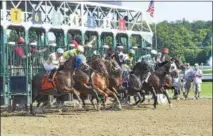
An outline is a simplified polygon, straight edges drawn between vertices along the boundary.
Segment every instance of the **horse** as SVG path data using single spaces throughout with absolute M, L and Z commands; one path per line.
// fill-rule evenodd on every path
M 169 98 L 168 94 L 165 90 L 165 88 L 164 87 L 168 84 L 164 84 L 164 78 L 166 75 L 166 74 L 170 73 L 176 69 L 176 66 L 173 60 L 169 60 L 171 61 L 165 61 L 162 65 L 162 66 L 158 68 L 155 72 L 151 72 L 151 74 L 149 78 L 147 83 L 145 82 L 144 81 L 148 72 L 151 70 L 148 64 L 142 61 L 137 63 L 133 69 L 132 73 L 131 74 L 133 75 L 132 78 L 128 79 L 130 80 L 129 86 L 133 88 L 132 90 L 137 92 L 141 90 L 141 93 L 143 98 L 142 103 L 145 99 L 145 92 L 142 91 L 150 92 L 153 94 L 154 100 L 154 104 L 153 102 L 154 109 L 156 109 L 157 101 L 157 97 L 156 90 L 158 90 L 160 91 L 166 96 L 170 106 L 171 106 L 171 102 Z M 137 85 L 137 88 L 134 86 Z M 140 100 L 140 95 L 138 95 L 139 97 Z M 135 103 L 138 104 L 138 103 L 139 102 Z
M 123 80 L 122 79 L 122 72 L 121 68 L 115 59 L 108 59 L 110 60 L 106 60 L 104 61 L 108 71 L 109 75 L 109 89 L 112 90 L 118 95 L 118 89 L 120 89 Z
M 65 62 L 63 66 L 61 66 L 57 72 L 54 81 L 51 83 L 47 83 L 51 86 L 50 87 L 42 88 L 42 82 L 48 82 L 48 78 L 46 74 L 39 74 L 33 77 L 32 84 L 32 102 L 30 105 L 30 112 L 33 113 L 32 104 L 32 103 L 36 101 L 40 102 L 40 99 L 43 99 L 43 97 L 48 95 L 52 95 L 57 97 L 62 96 L 69 93 L 74 93 L 77 98 L 79 102 L 79 107 L 81 107 L 81 100 L 79 96 L 79 92 L 74 88 L 75 81 L 74 83 L 73 74 L 74 70 L 72 65 L 73 63 L 73 58 L 70 58 Z M 57 92 L 53 89 L 57 89 L 59 92 L 60 93 L 55 93 Z M 38 107 L 39 103 L 37 106 Z
M 80 68 L 76 69 L 75 72 L 74 77 L 75 83 L 74 88 L 80 92 L 80 96 L 82 100 L 84 108 L 85 106 L 85 100 L 88 95 L 92 95 L 91 96 L 90 100 L 92 104 L 95 109 L 99 110 L 99 102 L 98 91 L 96 90 L 91 82 L 91 76 L 93 73 L 94 72 L 100 73 L 106 75 L 108 75 L 108 73 L 106 73 L 102 72 L 105 67 L 105 64 L 103 63 L 98 63 L 101 61 L 96 61 L 96 65 L 99 67 L 91 67 L 88 65 L 85 66 L 87 67 L 82 67 L 85 65 L 81 65 Z M 96 99 L 97 103 L 97 108 L 95 105 L 93 101 L 94 97 Z M 92 60 L 96 60 L 101 58 L 97 58 L 97 56 L 92 56 L 93 59 Z M 87 58 L 87 63 L 90 64 L 91 64 L 91 59 L 90 57 L 88 60 Z
M 100 95 L 104 96 L 104 100 L 103 103 L 105 108 L 107 97 L 110 96 L 114 97 L 118 104 L 118 108 L 122 110 L 121 105 L 117 95 L 116 94 L 116 90 L 112 89 L 110 89 L 110 81 L 109 83 L 110 77 L 109 72 L 109 67 L 107 67 L 105 63 L 107 63 L 106 60 L 101 59 L 103 58 L 99 58 L 91 59 L 91 57 L 88 61 L 88 65 L 93 69 L 96 71 L 92 74 L 91 78 L 93 87 L 97 90 Z M 103 66 L 105 67 L 100 67 L 100 63 Z M 111 86 L 111 88 L 115 87 L 116 86 Z

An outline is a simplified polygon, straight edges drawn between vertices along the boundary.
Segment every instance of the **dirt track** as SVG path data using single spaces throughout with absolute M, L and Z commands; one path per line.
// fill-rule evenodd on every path
M 25 116 L 21 117 L 20 116 L 2 117 L 1 120 L 1 132 L 2 136 L 142 136 L 146 135 L 157 136 L 198 136 L 212 136 L 212 100 L 210 99 L 208 100 L 189 100 L 173 101 L 173 107 L 171 110 L 168 105 L 164 105 L 158 106 L 158 109 L 154 111 L 151 105 L 146 106 L 146 108 L 130 108 L 124 107 L 122 111 L 105 111 L 97 112 L 91 111 L 87 112 L 83 111 L 74 111 L 66 113 L 66 115 L 60 115 L 56 113 L 48 114 L 44 115 L 47 117 L 29 117 Z

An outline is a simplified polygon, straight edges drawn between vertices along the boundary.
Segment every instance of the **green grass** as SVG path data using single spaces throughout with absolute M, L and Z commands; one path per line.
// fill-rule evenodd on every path
M 212 97 L 212 82 L 203 82 L 201 88 L 201 94 L 200 92 L 201 97 Z M 194 96 L 193 84 L 192 82 L 192 87 L 190 91 L 189 96 L 192 97 Z M 173 96 L 173 94 L 171 90 L 169 92 L 170 97 L 171 96 Z M 182 93 L 181 91 L 181 95 L 182 97 Z
M 201 96 L 212 96 L 212 82 L 203 82 L 202 85 L 201 90 L 202 88 L 201 92 Z
M 203 82 L 201 86 L 201 94 L 200 92 L 201 97 L 212 97 L 212 82 Z M 194 96 L 193 83 L 192 86 L 191 90 L 189 94 L 189 96 Z
M 209 71 L 203 71 L 203 74 L 212 74 L 212 70 L 207 70 Z

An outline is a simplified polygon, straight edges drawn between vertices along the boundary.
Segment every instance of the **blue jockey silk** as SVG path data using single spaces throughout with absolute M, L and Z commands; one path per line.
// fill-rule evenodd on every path
M 76 69 L 80 67 L 82 63 L 86 61 L 86 59 L 84 55 L 77 55 L 76 57 L 75 55 L 74 66 L 75 70 Z

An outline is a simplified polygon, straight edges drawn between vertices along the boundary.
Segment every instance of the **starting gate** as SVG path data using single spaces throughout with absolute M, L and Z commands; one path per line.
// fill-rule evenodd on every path
M 48 55 L 57 48 L 60 47 L 66 50 L 71 49 L 70 42 L 75 39 L 76 35 L 80 35 L 81 39 L 80 44 L 84 45 L 89 43 L 88 42 L 95 37 L 96 41 L 92 43 L 92 48 L 87 48 L 86 51 L 87 55 L 91 54 L 93 50 L 98 50 L 100 53 L 103 48 L 103 45 L 107 44 L 115 49 L 117 44 L 120 43 L 124 44 L 126 53 L 131 48 L 135 49 L 137 53 L 136 57 L 141 54 L 140 50 L 148 44 L 152 44 L 152 38 L 153 34 L 151 29 L 145 18 L 146 15 L 142 13 L 142 11 L 135 9 L 131 9 L 119 6 L 103 4 L 101 3 L 88 2 L 50 1 L 51 0 L 41 1 L 22 0 L 18 2 L 14 1 L 2 1 L 1 12 L 1 35 L 0 58 L 0 92 L 2 100 L 0 104 L 9 104 L 9 100 L 12 98 L 16 98 L 18 103 L 31 102 L 31 87 L 32 77 L 36 74 L 42 71 L 42 62 L 47 59 Z M 24 46 L 17 47 L 16 42 L 18 35 L 24 36 L 25 42 Z M 140 37 L 135 41 L 140 41 L 137 43 L 131 43 L 131 38 L 134 34 Z M 17 55 L 17 49 L 21 47 L 25 55 L 21 57 Z M 55 36 L 55 41 L 50 39 Z M 48 36 L 51 32 L 53 36 Z M 6 31 L 11 28 L 10 32 Z

